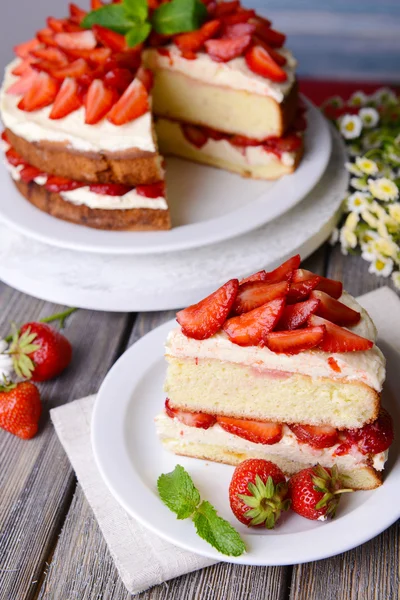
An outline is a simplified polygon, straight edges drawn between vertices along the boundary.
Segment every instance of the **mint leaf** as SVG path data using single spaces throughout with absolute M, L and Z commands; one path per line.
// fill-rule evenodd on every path
M 131 19 L 140 23 L 144 23 L 148 17 L 148 5 L 147 0 L 124 0 L 123 3 L 124 10 L 127 17 Z
M 208 14 L 205 5 L 199 0 L 174 0 L 160 6 L 153 12 L 152 22 L 154 30 L 159 34 L 170 35 L 197 30 L 203 23 L 206 19 Z
M 197 509 L 193 517 L 193 519 L 198 535 L 223 554 L 230 556 L 240 556 L 246 549 L 245 545 L 239 534 L 230 523 L 218 515 L 213 506 L 207 501 L 203 501 Z
M 95 24 L 99 25 L 122 34 L 126 34 L 135 24 L 134 20 L 127 16 L 123 4 L 108 4 L 94 11 L 92 11 L 85 16 L 81 24 L 82 27 L 89 29 Z
M 146 22 L 135 25 L 125 36 L 128 47 L 134 47 L 143 42 L 144 42 L 150 33 L 151 29 L 151 23 Z
M 190 476 L 181 465 L 176 465 L 175 469 L 171 473 L 163 474 L 158 478 L 157 485 L 158 491 L 162 501 L 165 503 L 170 510 L 176 513 L 178 519 L 184 519 L 191 516 L 200 502 L 200 496 L 198 490 L 196 489 Z

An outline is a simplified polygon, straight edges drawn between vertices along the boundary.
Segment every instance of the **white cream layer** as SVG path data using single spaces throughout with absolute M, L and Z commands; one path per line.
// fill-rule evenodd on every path
M 205 340 L 201 341 L 186 337 L 178 326 L 169 333 L 166 343 L 166 354 L 180 358 L 187 358 L 212 359 L 235 363 L 261 370 L 266 369 L 308 375 L 314 378 L 323 377 L 334 379 L 345 379 L 349 381 L 358 381 L 366 384 L 377 391 L 381 391 L 385 376 L 385 359 L 382 353 L 375 344 L 370 350 L 359 352 L 335 353 L 327 353 L 317 349 L 293 355 L 275 353 L 268 349 L 256 346 L 242 347 L 232 343 L 226 334 L 222 331 Z M 375 341 L 376 337 L 376 329 L 367 312 L 348 294 L 344 292 L 340 300 L 347 305 L 361 312 L 362 317 L 360 323 L 350 329 L 359 335 Z M 330 357 L 334 358 L 342 372 L 333 371 L 328 362 Z
M 155 49 L 147 49 L 144 54 L 144 62 L 149 68 L 154 70 L 158 68 L 179 72 L 191 78 L 213 85 L 239 90 L 243 90 L 247 92 L 271 97 L 281 104 L 290 91 L 295 80 L 295 73 L 297 62 L 290 51 L 284 48 L 278 50 L 288 61 L 283 68 L 287 74 L 287 80 L 281 84 L 258 75 L 249 69 L 244 58 L 239 57 L 227 62 L 217 62 L 211 59 L 207 53 L 198 53 L 196 60 L 188 60 L 182 57 L 179 48 L 173 44 L 165 47 L 170 53 L 169 57 L 161 54 Z
M 134 188 L 122 196 L 114 196 L 96 193 L 91 191 L 89 186 L 85 186 L 71 191 L 60 192 L 60 196 L 65 200 L 75 205 L 85 205 L 92 209 L 115 210 L 124 210 L 138 208 L 158 209 L 167 210 L 167 204 L 164 197 L 150 198 L 139 195 Z M 14 180 L 20 181 L 20 172 L 23 166 L 13 166 L 5 160 L 5 165 Z M 47 180 L 46 176 L 40 175 L 33 180 L 38 185 L 44 185 Z
M 297 154 L 293 152 L 285 152 L 279 157 L 272 152 L 268 152 L 262 145 L 241 147 L 235 146 L 225 139 L 217 140 L 208 137 L 207 142 L 199 148 L 194 146 L 197 151 L 209 156 L 239 165 L 267 165 L 275 161 L 280 161 L 286 166 L 293 166 Z M 164 122 L 168 129 L 169 134 L 173 133 L 178 139 L 180 144 L 185 144 L 188 148 L 192 148 L 193 146 L 184 135 L 180 124 L 167 119 L 159 118 L 158 121 L 161 127 Z
M 224 430 L 217 424 L 208 429 L 186 426 L 175 418 L 170 418 L 164 411 L 155 418 L 157 433 L 160 438 L 173 439 L 178 443 L 212 444 L 240 452 L 259 449 L 263 446 L 269 454 L 283 457 L 289 460 L 306 463 L 315 463 L 319 462 L 325 466 L 333 466 L 336 462 L 339 466 L 351 468 L 355 466 L 363 466 L 368 464 L 368 456 L 362 454 L 356 448 L 352 448 L 349 454 L 341 456 L 333 456 L 339 444 L 336 444 L 330 448 L 318 449 L 306 444 L 299 442 L 294 433 L 284 424 L 282 438 L 278 443 L 271 445 L 263 445 L 254 443 Z M 382 471 L 388 455 L 388 450 L 372 456 L 372 462 L 374 469 Z
M 4 79 L 0 92 L 0 109 L 3 125 L 14 133 L 30 142 L 41 141 L 64 143 L 70 148 L 83 152 L 97 152 L 101 151 L 114 152 L 125 151 L 132 148 L 137 148 L 144 151 L 156 152 L 156 147 L 152 130 L 152 118 L 151 111 L 135 120 L 117 127 L 105 119 L 94 125 L 85 124 L 85 112 L 83 108 L 73 112 L 61 119 L 53 120 L 49 118 L 52 105 L 33 112 L 26 112 L 19 109 L 18 104 L 22 96 L 7 94 L 7 89 L 19 79 L 10 72 L 19 64 L 20 59 L 16 59 L 6 67 Z

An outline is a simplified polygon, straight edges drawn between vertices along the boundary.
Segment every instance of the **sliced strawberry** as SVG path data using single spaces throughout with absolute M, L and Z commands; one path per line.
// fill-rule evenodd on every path
M 289 282 L 281 282 L 273 284 L 261 281 L 254 281 L 240 285 L 237 297 L 232 309 L 232 314 L 239 315 L 250 311 L 260 306 L 277 298 L 283 298 L 287 295 L 289 288 Z
M 38 76 L 37 72 L 29 67 L 24 72 L 15 83 L 12 84 L 7 90 L 7 94 L 18 95 L 22 95 L 26 93 L 32 86 L 34 82 Z
M 107 118 L 112 124 L 119 126 L 138 118 L 149 111 L 148 93 L 142 82 L 135 78 L 110 111 Z
M 52 192 L 57 193 L 65 191 L 70 191 L 84 186 L 85 184 L 77 181 L 61 177 L 50 175 L 45 183 L 45 187 L 48 191 Z
M 309 316 L 317 311 L 319 304 L 319 300 L 315 298 L 310 298 L 308 300 L 294 304 L 285 306 L 283 313 L 278 325 L 280 330 L 291 330 L 299 328 L 305 324 Z
M 250 282 L 259 281 L 265 281 L 267 276 L 267 274 L 265 270 L 261 270 L 247 277 L 240 280 L 240 285 Z
M 104 4 L 102 1 L 103 0 L 90 0 L 91 9 L 92 11 L 97 10 L 105 5 Z
M 15 46 L 14 46 L 13 50 L 16 55 L 21 58 L 24 59 L 28 58 L 32 50 L 36 49 L 40 44 L 39 40 L 35 38 L 25 42 L 24 42 Z
M 111 48 L 100 47 L 89 51 L 85 51 L 84 56 L 83 56 L 87 61 L 96 65 L 104 65 L 107 60 L 111 57 L 112 53 Z
M 252 38 L 254 44 L 263 47 L 267 51 L 271 58 L 275 61 L 278 66 L 284 66 L 287 62 L 286 58 L 279 52 L 256 35 L 253 35 Z
M 299 302 L 308 298 L 310 294 L 316 287 L 320 281 L 320 277 L 317 275 L 312 275 L 309 279 L 296 283 L 291 283 L 289 291 L 287 298 L 287 303 L 291 304 Z
M 201 301 L 182 310 L 177 313 L 176 318 L 182 329 L 182 332 L 188 337 L 196 339 L 207 339 L 219 331 L 225 322 L 235 300 L 238 290 L 238 279 L 232 279 L 226 283 L 213 293 Z
M 295 134 L 290 134 L 292 135 L 287 135 L 281 138 L 270 138 L 264 141 L 264 147 L 266 151 L 275 150 L 280 155 L 285 152 L 294 152 L 298 150 L 302 145 L 302 136 Z
M 40 72 L 35 78 L 31 86 L 20 101 L 17 108 L 29 112 L 35 111 L 43 108 L 53 103 L 59 90 L 59 86 L 57 82 L 45 72 Z
M 7 160 L 10 164 L 14 166 L 25 165 L 26 161 L 12 148 L 10 148 L 6 151 L 5 155 Z
M 246 63 L 250 70 L 263 77 L 268 78 L 276 82 L 283 82 L 287 80 L 287 74 L 273 59 L 267 51 L 262 46 L 256 45 L 251 48 L 246 52 L 245 57 Z
M 36 58 L 44 60 L 59 66 L 65 66 L 68 62 L 67 56 L 58 48 L 54 47 L 39 47 L 31 51 L 31 55 Z
M 270 282 L 268 283 L 273 283 L 285 280 L 291 280 L 292 274 L 295 269 L 297 269 L 300 264 L 301 259 L 299 253 L 286 261 L 281 265 L 274 270 L 265 274 L 265 278 L 264 280 Z
M 65 26 L 68 20 L 64 19 L 57 19 L 53 17 L 48 17 L 46 20 L 47 25 L 50 29 L 56 33 L 60 33 L 65 31 Z
M 55 40 L 55 35 L 53 31 L 49 28 L 45 28 L 37 32 L 36 36 L 39 41 L 46 46 L 55 47 L 57 46 L 57 42 Z
M 252 346 L 264 344 L 269 332 L 272 331 L 282 314 L 285 303 L 285 298 L 278 298 L 239 316 L 228 319 L 223 325 L 223 329 L 228 336 L 231 342 L 241 346 Z
M 16 76 L 20 76 L 31 69 L 31 63 L 32 63 L 34 59 L 30 57 L 27 58 L 22 60 L 18 63 L 16 67 L 13 68 L 12 73 L 12 74 Z
M 226 25 L 223 32 L 223 37 L 226 38 L 233 39 L 247 35 L 252 35 L 256 28 L 254 24 L 248 23 L 238 23 L 231 25 Z
M 256 27 L 256 32 L 257 36 L 261 38 L 262 41 L 273 47 L 282 47 L 285 41 L 286 37 L 285 35 L 281 33 L 270 28 L 270 22 L 263 19 L 259 17 L 257 17 L 251 21 Z
M 321 449 L 331 447 L 338 442 L 338 431 L 333 427 L 327 425 L 323 426 L 318 426 L 295 424 L 288 424 L 289 427 L 299 440 L 308 444 L 315 448 Z
M 137 73 L 136 77 L 141 81 L 148 92 L 150 92 L 153 86 L 154 80 L 154 76 L 151 70 L 143 67 L 141 66 L 137 72 Z
M 108 183 L 106 184 L 94 184 L 90 185 L 90 191 L 101 195 L 118 196 L 122 196 L 129 192 L 132 188 L 122 184 L 112 184 Z
M 215 36 L 221 27 L 221 22 L 218 20 L 213 20 L 204 24 L 200 29 L 186 33 L 181 34 L 174 37 L 174 44 L 182 51 L 190 51 L 195 52 L 201 49 L 206 41 Z
M 270 445 L 278 443 L 281 440 L 283 431 L 282 424 L 270 422 L 263 422 L 248 420 L 238 419 L 222 416 L 217 416 L 217 423 L 226 431 L 254 443 L 258 443 L 266 445 Z
M 70 18 L 71 21 L 80 25 L 85 16 L 86 16 L 87 12 L 82 9 L 75 4 L 70 2 L 69 6 Z
M 85 106 L 86 108 L 85 124 L 95 124 L 105 117 L 106 115 L 115 104 L 116 98 L 116 92 L 104 85 L 103 81 L 96 79 L 91 84 L 88 90 Z
M 112 88 L 116 90 L 121 94 L 125 91 L 132 81 L 134 77 L 130 70 L 116 67 L 116 68 L 111 70 L 106 73 L 103 79 L 105 85 Z
M 343 286 L 341 282 L 335 280 L 320 276 L 320 281 L 316 288 L 316 289 L 324 292 L 336 299 L 338 299 L 342 294 Z M 298 269 L 293 275 L 293 284 L 308 279 L 314 275 L 312 272 L 304 269 Z
M 4 130 L 1 134 L 1 138 L 6 144 L 10 145 L 10 141 L 8 137 L 7 132 Z
M 41 171 L 35 167 L 31 165 L 27 165 L 23 167 L 23 168 L 19 173 L 19 175 L 22 181 L 26 183 L 30 183 L 32 181 L 38 176 L 41 174 Z
M 223 139 L 228 139 L 229 137 L 228 135 L 222 132 L 216 130 L 209 127 L 203 126 L 201 129 L 203 130 L 207 137 L 208 137 L 214 140 L 219 141 Z
M 227 15 L 222 17 L 222 20 L 225 25 L 232 25 L 240 23 L 245 23 L 255 16 L 255 11 L 252 9 L 245 10 L 243 9 L 238 12 L 234 14 Z
M 96 48 L 96 38 L 92 30 L 84 30 L 84 31 L 60 33 L 55 34 L 54 39 L 57 45 L 64 49 L 89 50 Z
M 319 348 L 325 352 L 341 352 L 364 351 L 373 347 L 373 342 L 363 337 L 357 335 L 321 317 L 315 315 L 311 315 L 308 320 L 308 324 L 312 327 L 324 325 L 326 329 L 326 333 L 323 339 L 319 345 Z
M 340 436 L 345 438 L 344 442 L 338 447 L 335 453 L 337 455 L 347 454 L 350 450 L 352 445 L 356 445 L 359 451 L 364 454 L 375 454 L 383 452 L 389 448 L 392 443 L 394 438 L 393 423 L 391 415 L 381 406 L 378 417 L 373 423 L 368 424 L 361 428 L 342 431 Z
M 79 78 L 90 70 L 88 64 L 83 58 L 79 58 L 73 62 L 68 64 L 65 66 L 52 70 L 51 74 L 55 79 L 59 80 L 63 80 L 66 78 Z
M 233 0 L 231 1 L 219 2 L 216 7 L 214 13 L 215 11 L 215 16 L 220 17 L 236 13 L 240 7 L 240 1 L 238 0 Z
M 67 77 L 63 82 L 54 102 L 49 118 L 54 120 L 63 118 L 81 107 L 82 103 L 78 91 L 78 84 L 76 79 Z
M 124 36 L 118 33 L 104 27 L 100 25 L 93 25 L 92 29 L 96 40 L 101 44 L 105 46 L 110 48 L 113 52 L 120 52 L 126 50 L 126 41 Z
M 207 429 L 215 424 L 216 420 L 215 416 L 204 413 L 200 413 L 185 411 L 175 408 L 171 407 L 168 397 L 165 402 L 165 410 L 167 414 L 171 418 L 177 418 L 181 422 L 186 425 L 192 427 Z
M 242 135 L 236 134 L 237 135 L 232 135 L 229 140 L 230 143 L 235 146 L 243 147 L 254 146 L 254 147 L 262 145 L 262 142 L 253 138 L 249 138 Z
M 132 48 L 124 51 L 123 52 L 113 53 L 110 58 L 107 59 L 104 64 L 104 70 L 107 71 L 117 67 L 123 68 L 127 68 L 133 72 L 136 73 L 141 63 L 141 55 L 136 48 Z
M 310 298 L 314 298 L 320 301 L 319 306 L 315 314 L 328 320 L 338 325 L 345 326 L 349 326 L 357 324 L 361 318 L 361 314 L 323 292 L 315 289 L 310 295 Z
M 206 51 L 213 60 L 217 62 L 227 62 L 243 54 L 251 44 L 251 35 L 245 35 L 231 39 L 211 39 L 205 42 Z
M 183 124 L 182 123 L 181 127 L 183 134 L 187 141 L 192 144 L 198 148 L 200 148 L 206 144 L 208 138 L 203 128 L 197 127 L 193 125 Z
M 150 198 L 154 198 L 165 197 L 165 183 L 162 181 L 153 184 L 141 185 L 136 186 L 136 192 L 138 195 Z
M 301 352 L 315 347 L 322 342 L 325 334 L 325 328 L 321 326 L 304 329 L 301 329 L 289 331 L 278 331 L 270 333 L 266 338 L 266 345 L 273 353 L 297 354 Z

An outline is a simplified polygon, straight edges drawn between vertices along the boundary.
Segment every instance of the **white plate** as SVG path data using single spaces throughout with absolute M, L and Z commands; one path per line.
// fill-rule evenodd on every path
M 307 112 L 308 128 L 306 134 L 306 152 L 301 164 L 294 174 L 272 182 L 250 180 L 225 171 L 174 158 L 167 159 L 167 180 L 173 228 L 169 231 L 149 232 L 114 232 L 98 230 L 72 224 L 50 216 L 32 205 L 18 193 L 6 169 L 0 170 L 0 218 L 10 227 L 31 238 L 54 246 L 82 251 L 109 254 L 138 254 L 161 253 L 199 247 L 222 241 L 248 232 L 274 219 L 294 206 L 315 186 L 325 171 L 331 151 L 331 139 L 327 123 L 318 110 L 307 100 Z
M 400 517 L 400 506 L 397 500 L 400 493 L 400 460 L 398 456 L 398 438 L 391 450 L 383 486 L 374 491 L 344 495 L 337 516 L 333 521 L 325 523 L 311 522 L 292 513 L 286 515 L 282 523 L 273 531 L 250 530 L 236 520 L 229 507 L 228 488 L 234 469 L 230 466 L 177 456 L 164 450 L 155 433 L 154 416 L 161 411 L 164 403 L 163 384 L 166 367 L 163 355 L 163 344 L 167 334 L 176 322 L 170 321 L 139 340 L 121 357 L 108 374 L 99 391 L 92 420 L 92 443 L 97 464 L 108 487 L 125 510 L 153 532 L 175 545 L 213 559 L 252 565 L 280 565 L 301 563 L 325 558 L 348 550 L 376 536 Z M 211 501 L 220 514 L 234 525 L 243 537 L 248 552 L 237 558 L 223 556 L 198 537 L 190 520 L 180 521 L 165 507 L 157 495 L 156 482 L 159 475 L 172 471 L 177 463 L 183 465 L 191 475 L 203 498 Z M 389 360 L 389 375 L 395 376 L 400 364 L 400 356 L 385 346 L 384 350 Z M 400 396 L 394 377 L 392 386 L 397 392 L 396 405 L 389 406 L 395 423 L 399 423 Z

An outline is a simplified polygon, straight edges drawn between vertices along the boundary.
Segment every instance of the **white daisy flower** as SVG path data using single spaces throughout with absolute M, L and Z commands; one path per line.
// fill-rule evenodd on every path
M 388 231 L 385 223 L 384 220 L 380 219 L 377 226 L 377 231 L 379 235 L 383 238 L 389 239 L 390 237 L 390 235 Z
M 380 104 L 388 104 L 397 102 L 397 98 L 395 93 L 390 88 L 386 87 L 382 87 L 377 90 L 373 93 L 371 97 L 375 103 Z
M 396 260 L 399 253 L 399 249 L 397 245 L 390 237 L 388 238 L 382 237 L 374 241 L 375 246 L 378 252 L 384 256 L 389 257 Z
M 377 218 L 368 210 L 363 210 L 361 214 L 362 219 L 372 228 L 375 229 L 377 228 L 379 222 Z
M 352 187 L 360 191 L 362 191 L 366 192 L 369 190 L 369 186 L 367 182 L 366 182 L 364 178 L 358 178 L 354 177 L 350 179 L 350 183 Z
M 350 173 L 357 176 L 362 176 L 362 171 L 357 167 L 355 163 L 350 162 L 346 162 L 345 165 L 346 170 Z
M 369 210 L 380 219 L 384 221 L 384 222 L 388 215 L 384 208 L 375 200 L 369 204 Z
M 400 290 L 400 271 L 396 271 L 392 273 L 392 280 L 394 284 L 395 287 Z
M 352 212 L 347 216 L 344 227 L 348 229 L 350 231 L 355 231 L 356 228 L 360 218 L 358 214 L 356 212 Z
M 366 107 L 359 110 L 359 116 L 362 122 L 363 127 L 367 129 L 373 128 L 378 124 L 379 120 L 379 115 L 378 111 L 374 108 L 370 107 Z
M 392 259 L 385 257 L 379 254 L 370 264 L 369 273 L 375 274 L 384 277 L 388 277 L 391 273 L 393 269 L 394 264 Z
M 359 137 L 361 133 L 362 129 L 362 122 L 360 118 L 356 115 L 352 115 L 346 114 L 341 118 L 340 123 L 340 131 L 345 139 L 354 139 Z
M 385 201 L 389 201 L 396 200 L 399 196 L 399 190 L 396 184 L 388 178 L 384 177 L 375 180 L 371 179 L 368 180 L 368 186 L 369 190 L 373 196 L 380 200 Z
M 339 241 L 339 229 L 337 228 L 335 228 L 332 233 L 329 240 L 329 244 L 333 246 Z
M 374 175 L 378 173 L 378 166 L 376 162 L 372 160 L 365 157 L 357 157 L 355 163 L 359 170 L 363 173 L 369 175 Z
M 348 248 L 354 248 L 358 245 L 358 240 L 356 234 L 351 230 L 344 226 L 340 231 L 339 237 L 341 245 L 341 249 L 343 254 L 347 254 Z
M 357 191 L 349 196 L 347 200 L 347 208 L 348 210 L 358 214 L 361 214 L 363 210 L 367 210 L 369 206 L 368 201 L 371 197 L 368 193 L 364 192 Z
M 4 378 L 10 378 L 14 371 L 13 366 L 12 357 L 7 353 L 8 347 L 8 343 L 4 340 L 0 340 L 0 382 L 2 382 Z
M 360 106 L 364 106 L 367 102 L 368 101 L 368 97 L 364 92 L 360 91 L 355 91 L 350 97 L 348 101 L 348 105 L 356 107 Z
M 388 210 L 390 215 L 396 222 L 400 224 L 400 205 L 399 201 L 394 203 L 388 204 Z
M 379 236 L 377 232 L 371 229 L 367 229 L 369 230 L 365 230 L 359 234 L 360 243 L 361 247 L 363 250 L 369 248 L 369 244 L 374 240 L 378 240 Z

